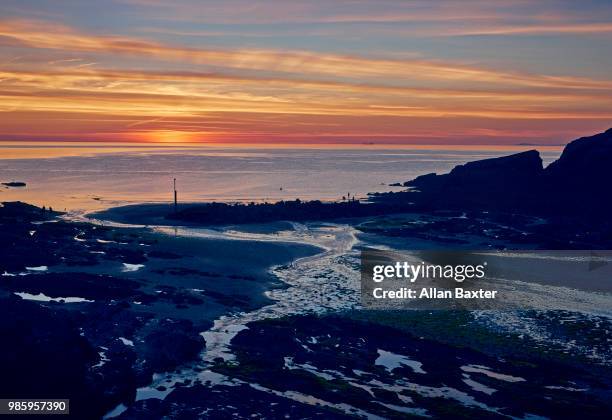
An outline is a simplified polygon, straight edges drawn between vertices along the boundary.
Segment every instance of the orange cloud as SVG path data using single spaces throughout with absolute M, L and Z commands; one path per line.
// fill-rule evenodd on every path
M 612 82 L 607 80 L 594 80 L 583 78 L 525 74 L 481 68 L 453 63 L 421 60 L 397 60 L 369 58 L 345 55 L 319 53 L 304 51 L 250 50 L 220 50 L 187 48 L 127 37 L 89 35 L 76 32 L 62 25 L 47 25 L 36 22 L 6 20 L 0 23 L 0 36 L 29 47 L 71 51 L 110 54 L 122 54 L 238 69 L 266 71 L 315 76 L 338 76 L 357 78 L 393 78 L 399 82 L 429 81 L 440 81 L 460 83 L 494 83 L 518 86 L 611 89 Z
M 180 138 L 190 141 L 300 141 L 304 139 L 335 141 L 378 139 L 390 141 L 477 137 L 490 139 L 511 138 L 510 132 L 542 137 L 558 130 L 549 127 L 589 127 L 585 131 L 602 128 L 612 119 L 612 81 L 573 76 L 555 76 L 502 70 L 455 62 L 407 58 L 402 59 L 302 51 L 193 48 L 126 36 L 105 36 L 80 32 L 66 26 L 39 22 L 7 19 L 0 21 L 0 43 L 23 49 L 28 54 L 3 60 L 0 67 L 0 136 L 15 138 L 54 136 L 70 138 L 146 140 Z M 143 64 L 137 68 L 124 65 L 128 58 Z M 198 71 L 176 71 L 178 63 Z
M 605 34 L 612 33 L 612 23 L 592 23 L 572 24 L 568 24 L 528 25 L 516 26 L 501 25 L 493 27 L 487 27 L 463 30 L 448 31 L 441 34 L 446 36 L 453 35 L 460 35 L 464 36 L 475 35 L 527 35 L 550 34 L 568 34 L 572 35 L 579 34 Z

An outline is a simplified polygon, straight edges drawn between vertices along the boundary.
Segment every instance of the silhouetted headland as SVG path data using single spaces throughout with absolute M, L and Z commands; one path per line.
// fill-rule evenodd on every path
M 603 133 L 578 139 L 568 144 L 559 159 L 544 168 L 538 152 L 533 150 L 498 158 L 477 161 L 457 166 L 448 174 L 438 175 L 434 173 L 420 176 L 403 184 L 413 189 L 410 193 L 388 194 L 377 195 L 379 200 L 384 202 L 406 196 L 423 208 L 434 209 L 483 209 L 497 211 L 507 211 L 554 216 L 581 216 L 604 217 L 612 211 L 612 196 L 606 192 L 612 178 L 612 128 Z

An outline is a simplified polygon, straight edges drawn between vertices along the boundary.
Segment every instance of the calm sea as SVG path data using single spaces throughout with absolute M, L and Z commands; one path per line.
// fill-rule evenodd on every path
M 253 201 L 291 199 L 311 199 L 336 200 L 349 193 L 364 198 L 368 192 L 399 190 L 387 184 L 405 181 L 429 172 L 444 172 L 459 164 L 473 160 L 501 156 L 530 148 L 526 146 L 506 148 L 482 147 L 456 147 L 449 149 L 419 146 L 405 147 L 355 146 L 351 148 L 317 147 L 274 148 L 270 147 L 237 147 L 178 145 L 141 145 L 45 143 L 0 143 L 0 182 L 23 181 L 28 185 L 24 188 L 0 188 L 0 201 L 20 200 L 34 204 L 50 206 L 58 210 L 92 210 L 133 203 L 170 201 L 172 197 L 172 180 L 176 177 L 179 201 Z M 560 148 L 539 148 L 546 165 L 560 155 Z

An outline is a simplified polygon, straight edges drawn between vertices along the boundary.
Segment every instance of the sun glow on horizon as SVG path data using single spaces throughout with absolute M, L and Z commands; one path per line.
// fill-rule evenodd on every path
M 181 143 L 207 143 L 206 138 L 200 133 L 195 133 L 183 131 L 169 130 L 157 130 L 148 132 L 138 133 L 136 136 L 140 142 L 147 143 L 164 143 L 168 144 Z

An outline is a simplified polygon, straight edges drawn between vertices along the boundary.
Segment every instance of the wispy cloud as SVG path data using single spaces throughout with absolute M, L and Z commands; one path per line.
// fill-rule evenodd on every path
M 600 88 L 609 89 L 612 85 L 612 81 L 566 76 L 535 75 L 490 69 L 448 62 L 411 59 L 384 59 L 306 51 L 243 49 L 236 50 L 206 49 L 189 48 L 130 37 L 100 36 L 77 32 L 68 27 L 60 25 L 43 25 L 39 23 L 19 21 L 0 21 L 0 35 L 19 44 L 34 48 L 109 54 L 130 55 L 149 58 L 193 63 L 207 66 L 289 73 L 316 76 L 337 76 L 353 78 L 392 78 L 399 81 L 422 80 L 438 80 L 462 83 L 497 83 L 526 86 L 576 88 Z
M 557 34 L 566 34 L 573 35 L 582 34 L 599 35 L 612 33 L 612 23 L 608 22 L 601 23 L 593 22 L 594 23 L 545 25 L 536 25 L 508 26 L 502 25 L 495 27 L 488 27 L 450 31 L 440 34 L 447 36 L 491 35 L 524 35 Z
M 191 139 L 229 141 L 389 141 L 512 141 L 521 137 L 547 140 L 568 131 L 604 128 L 612 118 L 612 79 L 604 69 L 610 62 L 603 51 L 573 51 L 579 57 L 594 57 L 602 68 L 592 68 L 569 52 L 566 57 L 524 59 L 521 53 L 526 47 L 550 57 L 549 44 L 558 50 L 567 36 L 601 45 L 612 32 L 609 16 L 596 7 L 585 7 L 578 12 L 556 0 L 537 2 L 510 0 L 501 7 L 485 0 L 447 1 L 342 0 L 337 2 L 314 0 L 292 2 L 232 0 L 226 2 L 139 0 L 112 0 L 104 5 L 114 12 L 91 23 L 78 2 L 65 14 L 44 15 L 50 20 L 36 20 L 12 7 L 0 20 L 0 137 L 5 138 L 61 138 L 146 140 L 183 133 Z M 538 35 L 538 45 L 526 45 L 521 37 Z

